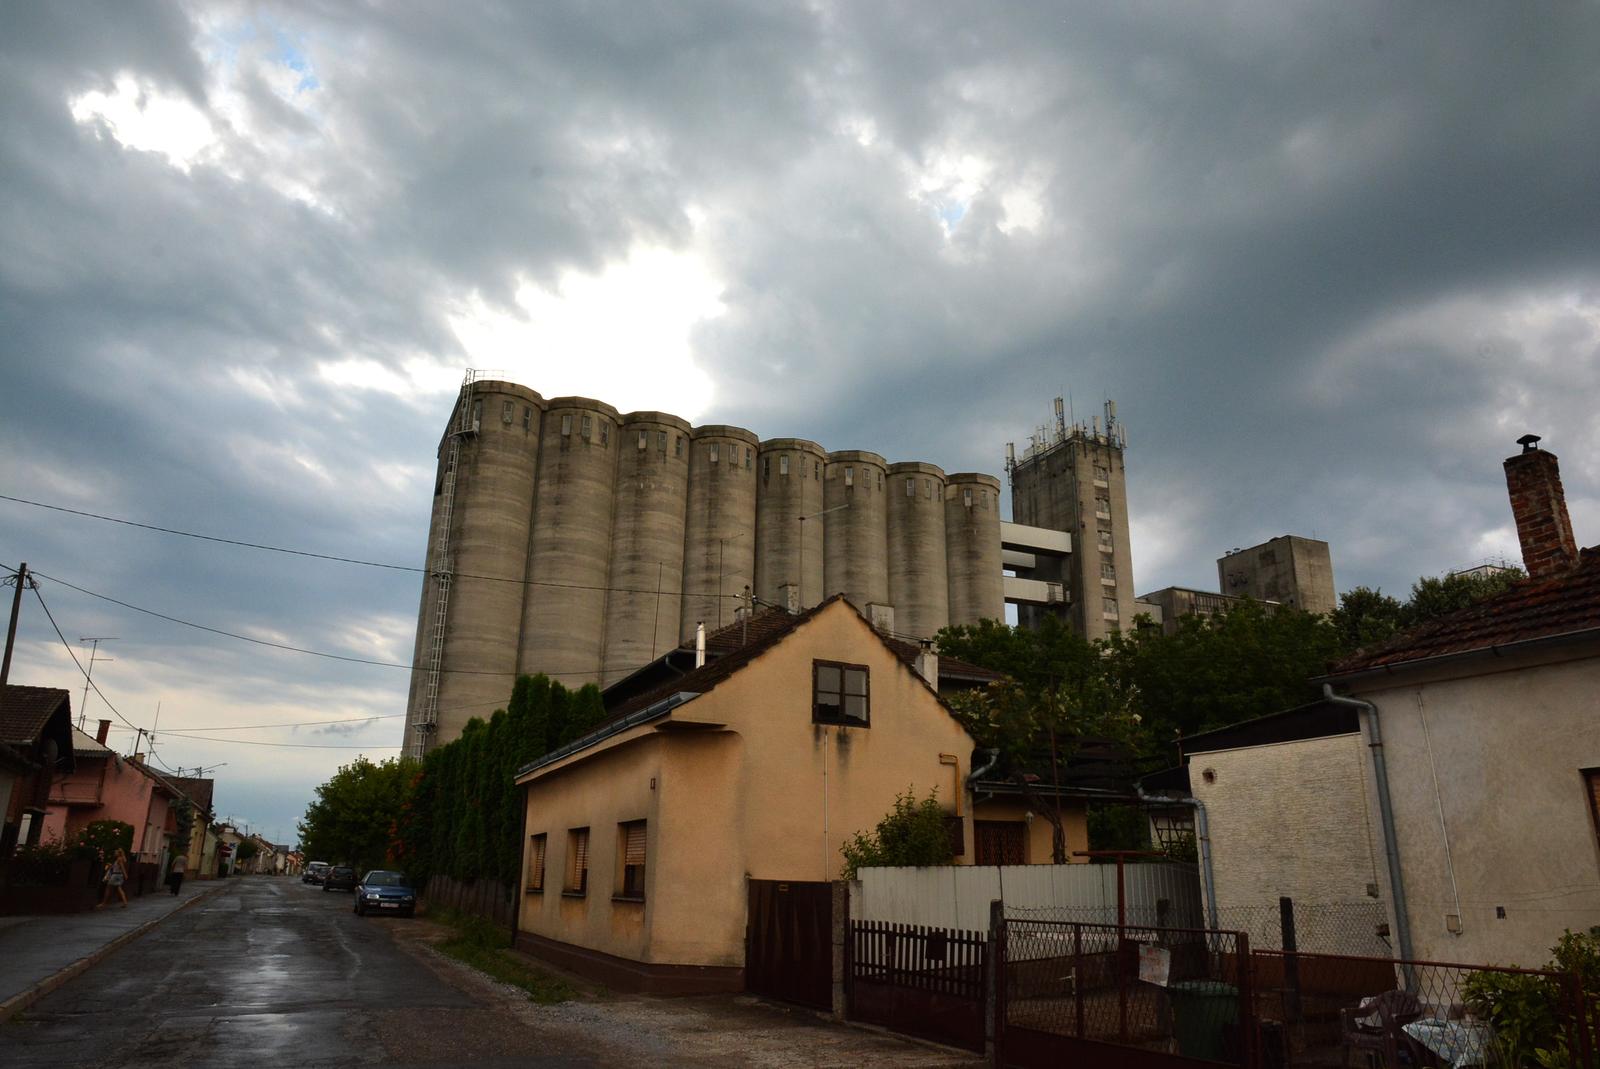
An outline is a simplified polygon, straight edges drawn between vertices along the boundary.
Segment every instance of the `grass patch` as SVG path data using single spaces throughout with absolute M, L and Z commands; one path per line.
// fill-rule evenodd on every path
M 570 984 L 535 967 L 519 956 L 509 953 L 511 938 L 506 930 L 481 918 L 451 910 L 431 911 L 431 916 L 453 928 L 456 934 L 438 945 L 438 949 L 449 956 L 482 972 L 496 980 L 523 989 L 534 1002 L 545 1004 L 564 1002 L 576 997 L 577 992 Z

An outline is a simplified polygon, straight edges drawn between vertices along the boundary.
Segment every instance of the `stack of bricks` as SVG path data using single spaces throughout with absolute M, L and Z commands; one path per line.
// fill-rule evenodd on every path
M 1577 561 L 1578 551 L 1566 505 L 1556 455 L 1536 448 L 1529 449 L 1504 461 L 1507 485 L 1522 552 L 1525 569 L 1532 578 L 1542 578 L 1562 573 Z

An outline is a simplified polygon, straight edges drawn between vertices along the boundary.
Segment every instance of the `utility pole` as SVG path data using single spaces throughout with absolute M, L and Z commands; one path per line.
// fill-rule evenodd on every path
M 14 642 L 19 620 L 21 602 L 23 590 L 30 585 L 37 586 L 29 579 L 27 562 L 22 562 L 15 576 L 5 581 L 8 583 L 15 583 L 16 589 L 13 600 L 4 649 L 3 662 L 0 662 L 0 686 L 7 684 L 12 660 Z
M 79 642 L 91 642 L 91 655 L 86 675 L 83 697 L 80 704 L 79 730 L 83 730 L 86 722 L 86 711 L 87 699 L 91 684 L 93 667 L 96 661 L 98 645 L 100 641 L 112 641 L 117 640 L 115 636 L 103 636 L 101 637 L 80 637 Z

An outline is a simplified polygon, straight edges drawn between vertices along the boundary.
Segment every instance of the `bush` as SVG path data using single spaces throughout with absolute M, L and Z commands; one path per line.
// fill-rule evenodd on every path
M 1542 1069 L 1565 1069 L 1576 1064 L 1564 1022 L 1575 1008 L 1563 1005 L 1564 990 L 1561 982 L 1544 975 L 1478 971 L 1470 974 L 1461 988 L 1468 1009 L 1493 1026 L 1496 1063 L 1508 1066 L 1533 1066 Z M 1581 933 L 1566 932 L 1551 950 L 1552 959 L 1544 969 L 1575 976 L 1584 991 L 1593 991 L 1600 980 L 1600 925 Z M 1591 1009 L 1591 1033 L 1600 1022 L 1600 1009 Z
M 892 810 L 880 821 L 872 836 L 858 831 L 841 849 L 845 862 L 843 877 L 854 880 L 859 867 L 945 865 L 952 864 L 953 854 L 947 813 L 937 802 L 935 790 L 919 803 L 909 788 L 904 794 L 897 795 Z
M 119 847 L 131 856 L 134 828 L 129 824 L 114 820 L 98 820 L 90 823 L 77 836 L 76 845 L 90 857 L 108 863 Z

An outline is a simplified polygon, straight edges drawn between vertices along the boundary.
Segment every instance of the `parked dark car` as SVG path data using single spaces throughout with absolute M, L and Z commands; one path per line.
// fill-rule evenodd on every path
M 357 883 L 357 876 L 353 867 L 346 865 L 332 866 L 322 882 L 324 892 L 336 890 L 354 890 Z
M 374 870 L 367 873 L 355 890 L 354 912 L 358 915 L 364 915 L 370 912 L 395 912 L 402 916 L 411 916 L 415 913 L 416 892 L 403 873 L 389 870 Z
M 308 864 L 302 876 L 302 882 L 320 885 L 331 867 L 330 863 L 319 861 L 313 861 Z

